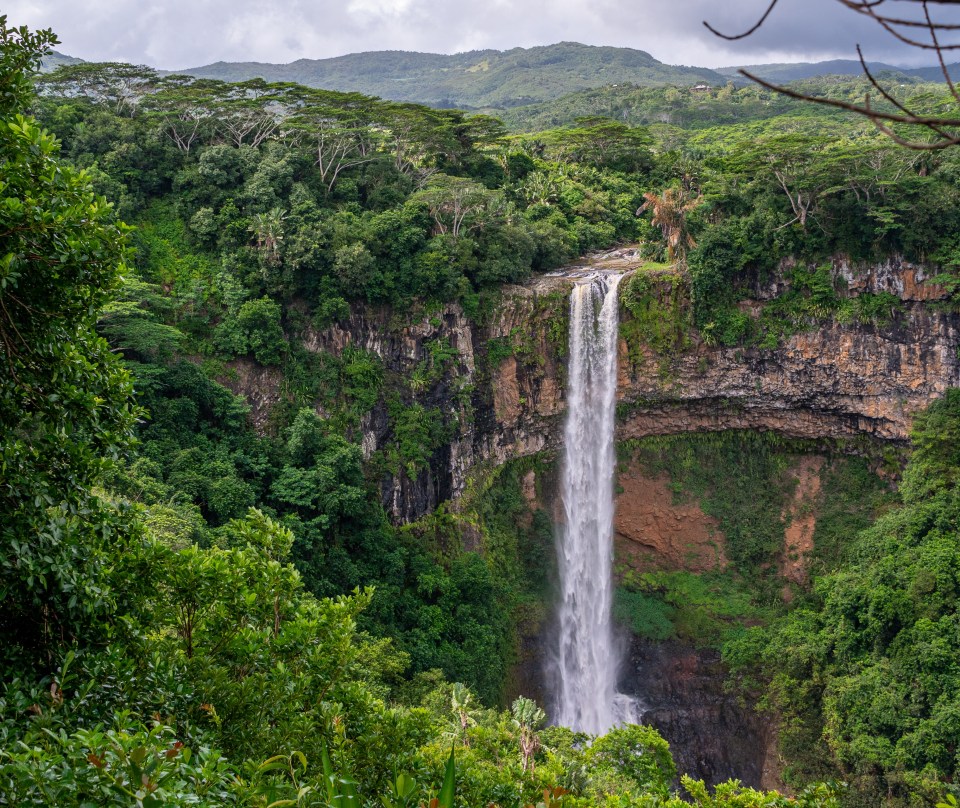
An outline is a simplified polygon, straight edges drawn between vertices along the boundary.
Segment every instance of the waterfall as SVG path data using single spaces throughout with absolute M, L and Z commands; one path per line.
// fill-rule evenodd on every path
M 554 723 L 592 734 L 603 734 L 619 723 L 636 721 L 638 712 L 632 699 L 617 692 L 617 677 L 620 659 L 611 624 L 615 446 L 614 437 L 617 376 L 618 322 L 618 286 L 622 275 L 597 273 L 576 282 L 570 295 L 569 360 L 562 496 L 566 523 L 559 529 L 557 545 L 560 598 L 558 614 L 559 641 L 550 672 L 555 698 Z

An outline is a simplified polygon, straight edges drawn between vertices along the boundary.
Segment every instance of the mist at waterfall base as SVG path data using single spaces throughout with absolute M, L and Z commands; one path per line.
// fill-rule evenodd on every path
M 557 644 L 547 663 L 547 683 L 552 694 L 551 717 L 554 723 L 594 735 L 604 734 L 617 724 L 639 722 L 640 706 L 634 699 L 616 691 L 622 656 L 611 623 L 615 451 L 614 438 L 617 374 L 618 320 L 618 288 L 622 275 L 597 273 L 579 280 L 571 291 L 567 399 L 568 412 L 564 435 L 565 449 L 561 489 L 565 523 L 558 528 L 557 547 L 560 594 L 557 615 Z

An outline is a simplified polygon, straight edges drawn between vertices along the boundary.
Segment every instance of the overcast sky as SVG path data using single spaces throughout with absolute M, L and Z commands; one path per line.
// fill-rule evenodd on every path
M 763 28 L 748 39 L 724 44 L 702 27 L 704 18 L 725 32 L 735 33 L 749 27 L 766 10 L 767 0 L 439 0 L 144 0 L 4 0 L 5 11 L 11 24 L 53 28 L 62 41 L 59 51 L 91 61 L 122 61 L 169 69 L 193 67 L 220 60 L 286 63 L 301 58 L 322 58 L 369 50 L 408 50 L 449 53 L 488 48 L 504 50 L 567 41 L 630 47 L 647 51 L 662 62 L 712 67 L 775 61 L 813 61 L 832 58 L 855 58 L 855 44 L 861 43 L 869 60 L 911 64 L 931 63 L 914 50 L 899 45 L 880 28 L 831 0 L 782 0 Z

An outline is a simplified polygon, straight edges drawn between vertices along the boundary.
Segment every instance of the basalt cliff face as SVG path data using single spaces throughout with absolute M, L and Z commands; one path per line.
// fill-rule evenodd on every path
M 786 791 L 779 775 L 782 765 L 776 751 L 776 726 L 770 720 L 732 697 L 725 686 L 725 672 L 718 652 L 698 648 L 681 641 L 652 642 L 638 639 L 630 647 L 625 685 L 642 694 L 644 723 L 654 726 L 669 743 L 679 771 L 714 785 L 734 778 L 751 787 Z
M 902 301 L 884 323 L 826 320 L 788 338 L 777 348 L 734 348 L 709 345 L 692 328 L 683 349 L 663 356 L 645 345 L 620 343 L 618 438 L 622 439 L 703 430 L 744 429 L 774 430 L 792 437 L 813 438 L 866 436 L 886 441 L 905 442 L 913 415 L 960 380 L 960 318 L 944 304 L 945 292 L 930 282 L 926 269 L 897 260 L 874 266 L 855 266 L 838 259 L 832 269 L 851 294 L 887 292 Z M 634 269 L 640 262 L 630 250 L 621 250 L 522 286 L 506 286 L 498 303 L 483 315 L 471 320 L 458 305 L 404 319 L 377 309 L 359 309 L 344 323 L 305 335 L 307 349 L 340 354 L 348 344 L 378 355 L 388 373 L 403 382 L 429 357 L 431 344 L 442 339 L 457 356 L 433 386 L 417 393 L 417 402 L 443 412 L 452 438 L 436 449 L 430 463 L 411 480 L 404 473 L 384 475 L 381 486 L 384 506 L 397 522 L 413 521 L 447 499 L 457 500 L 464 493 L 473 470 L 519 457 L 560 449 L 564 400 L 568 288 L 583 271 Z M 382 402 L 361 419 L 362 443 L 368 457 L 391 441 L 391 421 Z M 756 287 L 752 300 L 742 305 L 748 313 L 783 291 L 782 280 Z M 259 392 L 258 403 L 269 403 L 270 396 Z
M 825 321 L 795 335 L 777 349 L 741 349 L 709 347 L 694 336 L 691 348 L 669 361 L 665 375 L 663 359 L 641 348 L 640 361 L 632 365 L 622 362 L 621 396 L 635 405 L 620 427 L 623 438 L 688 431 L 742 428 L 775 430 L 792 437 L 849 437 L 860 435 L 901 442 L 907 439 L 913 415 L 960 380 L 957 350 L 960 319 L 943 304 L 944 291 L 929 281 L 929 272 L 901 261 L 859 268 L 838 260 L 832 270 L 848 286 L 848 295 L 888 293 L 902 301 L 884 323 Z M 749 311 L 783 292 L 783 282 L 777 281 L 755 290 L 754 299 L 743 306 Z

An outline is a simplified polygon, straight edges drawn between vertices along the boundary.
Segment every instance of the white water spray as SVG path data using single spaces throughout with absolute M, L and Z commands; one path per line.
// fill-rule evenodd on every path
M 559 567 L 560 599 L 558 617 L 559 643 L 553 665 L 554 722 L 591 734 L 604 734 L 617 724 L 639 720 L 635 700 L 616 691 L 619 657 L 611 626 L 615 447 L 614 440 L 617 375 L 618 319 L 618 286 L 622 276 L 598 273 L 576 282 L 570 297 L 569 361 L 562 497 L 567 522 L 560 529 L 557 547 Z

